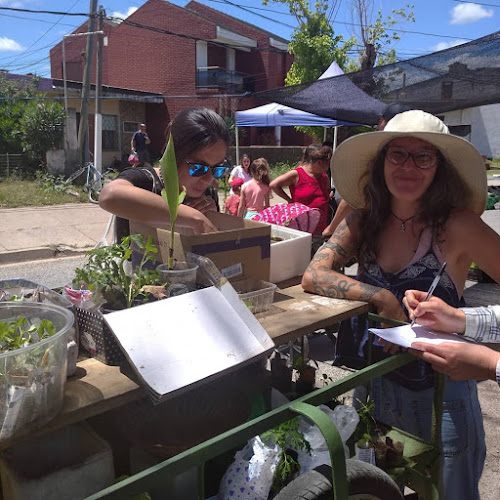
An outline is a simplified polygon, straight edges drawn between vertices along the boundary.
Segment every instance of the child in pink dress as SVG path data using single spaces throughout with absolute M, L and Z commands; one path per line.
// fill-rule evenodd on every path
M 270 168 L 268 162 L 263 158 L 258 158 L 251 163 L 249 169 L 252 179 L 244 184 L 241 189 L 241 193 L 240 202 L 238 210 L 238 216 L 250 219 L 255 215 L 269 206 L 270 185 Z
M 241 188 L 244 183 L 243 179 L 239 178 L 235 178 L 231 183 L 231 188 L 234 194 L 230 195 L 226 200 L 225 205 L 225 213 L 230 215 L 237 216 L 238 209 L 240 202 L 240 196 Z

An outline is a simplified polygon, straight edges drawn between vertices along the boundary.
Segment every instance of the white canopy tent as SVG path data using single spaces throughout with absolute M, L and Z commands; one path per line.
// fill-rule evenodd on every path
M 235 114 L 235 132 L 236 160 L 239 161 L 239 137 L 238 128 L 243 126 L 248 127 L 252 126 L 263 127 L 276 127 L 276 135 L 279 146 L 281 142 L 281 126 L 320 126 L 325 127 L 335 127 L 334 133 L 334 150 L 336 146 L 337 131 L 336 127 L 342 125 L 355 126 L 359 123 L 343 122 L 328 118 L 323 117 L 276 103 L 271 103 L 243 111 L 237 111 Z M 334 61 L 324 73 L 318 79 L 322 79 L 343 74 L 343 72 L 335 61 Z

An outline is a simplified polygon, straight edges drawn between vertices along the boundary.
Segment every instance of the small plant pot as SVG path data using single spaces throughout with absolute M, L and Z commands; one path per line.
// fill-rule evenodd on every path
M 369 442 L 368 442 L 362 440 L 355 443 L 355 455 L 356 459 L 376 466 L 376 461 L 375 448 L 372 447 Z
M 313 391 L 315 387 L 315 382 L 316 368 L 312 366 L 303 366 L 299 371 L 299 376 L 297 380 L 296 386 L 298 394 L 306 394 Z
M 398 441 L 392 441 L 387 444 L 386 465 L 387 468 L 391 468 L 398 467 L 402 466 L 403 462 L 404 442 Z
M 378 440 L 373 443 L 373 445 L 375 452 L 375 459 L 377 467 L 384 469 L 386 468 L 386 462 L 387 458 L 388 448 L 387 444 L 384 441 Z
M 161 264 L 157 266 L 161 281 L 166 284 L 167 296 L 170 297 L 187 293 L 196 289 L 196 283 L 198 266 L 196 265 L 185 262 L 176 262 L 173 269 L 168 269 L 168 264 Z

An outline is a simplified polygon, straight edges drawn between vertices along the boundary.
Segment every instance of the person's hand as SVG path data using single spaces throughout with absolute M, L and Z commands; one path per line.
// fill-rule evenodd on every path
M 407 322 L 408 318 L 404 312 L 401 305 L 395 296 L 390 291 L 383 289 L 372 298 L 374 298 L 373 302 L 377 309 L 377 313 L 381 316 L 403 322 Z M 392 354 L 396 353 L 402 348 L 397 345 L 379 338 L 378 341 L 381 344 L 385 342 L 383 350 Z M 382 328 L 390 327 L 392 325 L 381 323 Z
M 416 319 L 417 324 L 428 327 L 434 330 L 450 333 L 457 333 L 462 334 L 465 332 L 466 322 L 465 313 L 459 309 L 450 306 L 440 299 L 436 297 L 432 296 L 425 303 L 426 292 L 415 290 L 406 290 L 403 303 L 408 310 L 410 319 Z
M 495 380 L 496 367 L 500 357 L 500 353 L 481 345 L 469 343 L 444 343 L 437 345 L 417 342 L 412 344 L 411 354 L 431 364 L 434 370 L 449 376 L 451 380 L 460 381 L 474 379 L 484 379 L 488 378 Z
M 190 207 L 195 209 L 202 213 L 205 213 L 211 211 L 218 211 L 214 199 L 209 196 L 202 196 L 197 198 L 190 198 L 185 204 Z
M 194 210 L 194 214 L 191 220 L 191 225 L 190 223 L 191 228 L 195 234 L 203 234 L 207 233 L 218 232 L 217 227 L 204 215 L 198 210 Z

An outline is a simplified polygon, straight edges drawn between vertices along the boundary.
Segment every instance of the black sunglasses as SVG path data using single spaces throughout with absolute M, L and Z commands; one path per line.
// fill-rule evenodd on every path
M 200 177 L 204 175 L 209 171 L 211 171 L 213 178 L 222 178 L 228 173 L 229 169 L 228 161 L 226 159 L 223 165 L 215 166 L 210 166 L 185 160 L 189 167 L 189 175 L 193 177 Z

